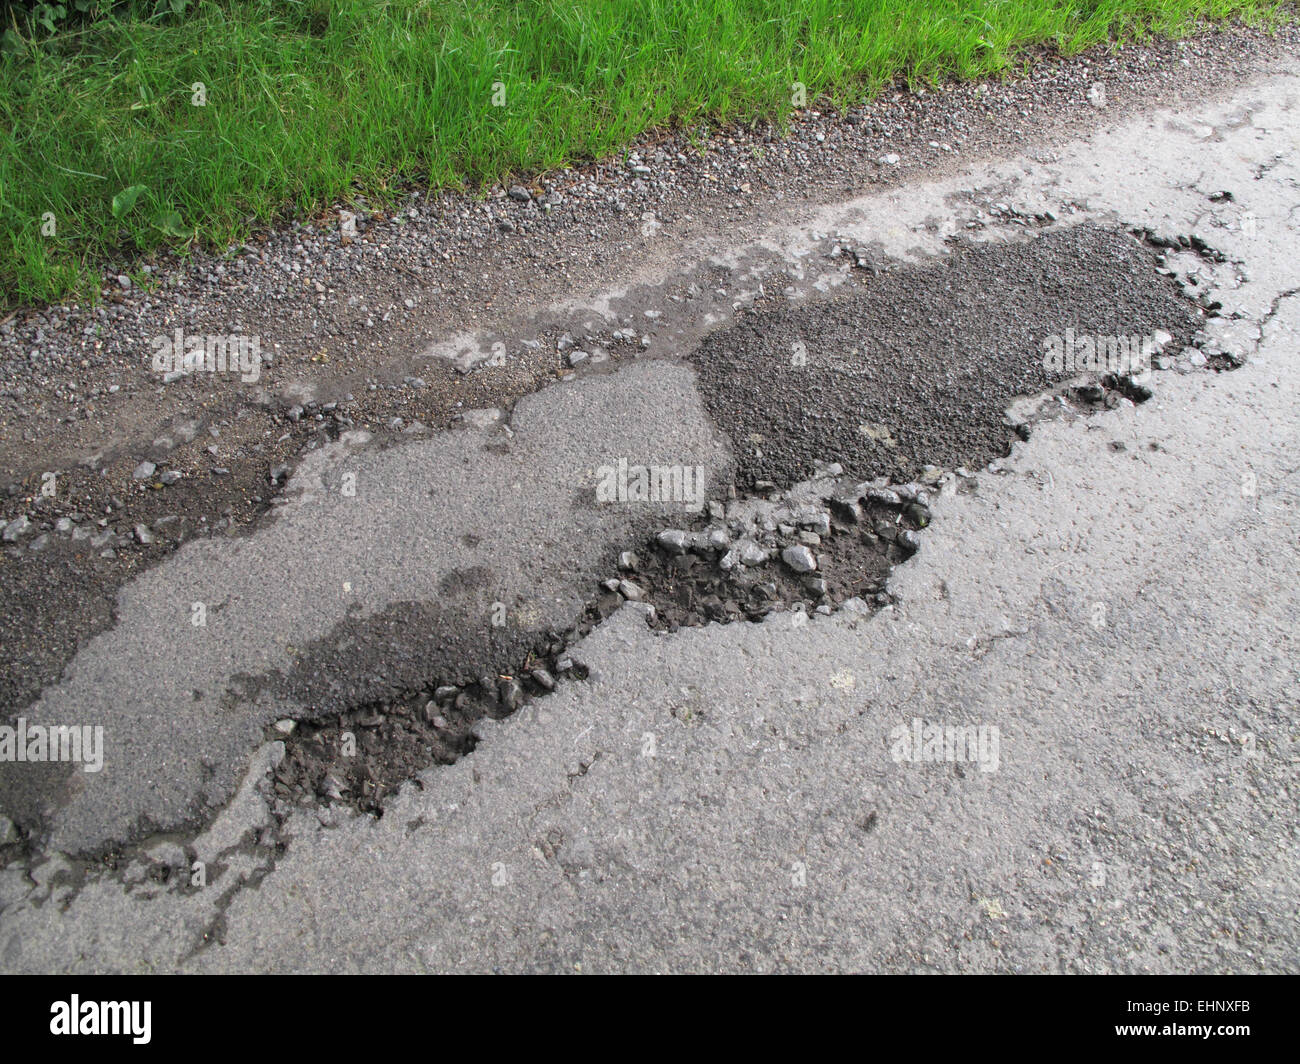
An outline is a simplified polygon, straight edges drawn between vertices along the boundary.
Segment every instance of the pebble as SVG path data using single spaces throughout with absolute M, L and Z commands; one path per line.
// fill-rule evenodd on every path
M 142 545 L 151 545 L 154 541 L 154 537 L 146 525 L 142 523 L 134 526 L 133 532 L 136 542 Z
M 810 515 L 805 516 L 800 522 L 802 526 L 823 537 L 830 535 L 831 531 L 830 515 L 823 511 L 818 511 Z
M 670 553 L 677 554 L 684 554 L 687 549 L 688 536 L 686 532 L 679 530 L 664 530 L 657 535 L 657 542 L 661 548 Z
M 556 684 L 555 680 L 549 672 L 544 668 L 539 667 L 532 670 L 530 673 L 531 678 L 543 688 L 548 691 L 554 690 Z
M 781 556 L 784 562 L 793 570 L 801 573 L 810 572 L 816 569 L 817 563 L 815 556 L 807 546 L 800 545 L 784 548 Z
M 510 711 L 518 710 L 524 703 L 526 696 L 521 684 L 517 680 L 509 679 L 501 682 L 498 690 L 500 703 Z
M 484 430 L 499 422 L 504 416 L 503 410 L 499 408 L 477 408 L 465 411 L 460 417 L 463 422 L 478 430 Z
M 31 522 L 26 515 L 20 515 L 5 526 L 3 533 L 0 537 L 4 542 L 15 542 L 19 537 L 27 532 L 31 526 Z
M 134 480 L 145 480 L 152 476 L 156 470 L 156 466 L 153 462 L 147 461 L 142 461 L 135 469 L 132 475 Z
M 617 583 L 617 590 L 624 598 L 630 601 L 643 601 L 645 597 L 645 592 L 640 586 L 630 581 L 622 580 Z
M 166 486 L 170 486 L 175 484 L 181 480 L 183 476 L 181 472 L 174 470 L 169 470 L 162 473 L 159 480 Z
M 636 572 L 640 561 L 634 552 L 626 551 L 620 554 L 618 558 L 618 568 L 623 571 Z
M 863 516 L 863 512 L 857 497 L 840 497 L 829 500 L 835 514 L 842 520 L 849 523 L 855 523 L 861 520 Z

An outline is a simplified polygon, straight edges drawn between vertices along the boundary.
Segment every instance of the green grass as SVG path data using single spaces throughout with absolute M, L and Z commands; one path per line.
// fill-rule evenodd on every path
M 787 116 L 794 81 L 843 108 L 903 76 L 915 83 L 984 76 L 1015 69 L 1031 46 L 1047 43 L 1069 54 L 1103 42 L 1186 33 L 1204 20 L 1238 18 L 1254 22 L 1293 17 L 1293 6 L 1279 0 L 386 0 L 223 0 L 203 3 L 181 20 L 161 21 L 111 16 L 26 46 L 0 62 L 0 297 L 10 306 L 94 293 L 99 266 L 198 241 L 219 248 L 244 236 L 249 225 L 288 215 L 304 216 L 359 192 L 375 205 L 409 184 L 469 186 L 608 154 L 650 127 Z M 114 196 L 143 185 L 133 205 L 113 211 Z M 191 105 L 191 85 L 206 85 L 207 106 Z M 495 83 L 505 86 L 505 106 L 492 106 Z M 46 211 L 54 216 L 55 235 L 41 233 Z

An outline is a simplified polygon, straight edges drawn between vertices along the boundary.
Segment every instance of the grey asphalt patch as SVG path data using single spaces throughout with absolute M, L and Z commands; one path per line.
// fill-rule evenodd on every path
M 709 426 L 686 367 L 648 360 L 611 374 L 553 387 L 517 403 L 509 435 L 464 431 L 375 453 L 356 435 L 312 454 L 298 469 L 282 497 L 275 522 L 245 540 L 195 542 L 121 591 L 118 625 L 80 651 L 63 680 L 24 714 L 29 724 L 91 724 L 104 726 L 107 764 L 99 774 L 48 764 L 5 767 L 2 798 L 17 820 L 45 822 L 51 847 L 75 853 L 202 819 L 228 798 L 265 725 L 281 717 L 311 716 L 505 664 L 541 632 L 568 627 L 580 615 L 596 577 L 627 542 L 681 515 L 681 504 L 596 504 L 597 470 L 622 458 L 648 464 L 704 466 L 710 486 L 730 483 L 728 451 Z M 505 606 L 505 625 L 493 627 L 493 603 Z
M 924 465 L 977 468 L 1006 453 L 1015 437 L 1005 412 L 1015 397 L 1040 392 L 1074 374 L 1047 371 L 1044 361 L 1048 337 L 1149 337 L 1163 329 L 1181 348 L 1203 326 L 1203 310 L 1183 295 L 1176 281 L 1156 273 L 1154 252 L 1129 234 L 1078 225 L 1028 240 L 990 245 L 957 245 L 945 259 L 926 265 L 902 264 L 867 277 L 860 289 L 831 299 L 747 313 L 736 325 L 714 332 L 691 354 L 710 415 L 736 443 L 739 482 L 769 481 L 785 486 L 813 475 L 815 462 L 840 462 L 849 473 L 863 478 L 884 475 L 903 482 L 917 477 Z

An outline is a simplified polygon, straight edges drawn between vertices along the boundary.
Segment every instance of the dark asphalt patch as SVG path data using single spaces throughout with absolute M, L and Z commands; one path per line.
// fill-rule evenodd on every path
M 813 475 L 815 462 L 840 462 L 853 476 L 913 480 L 925 465 L 978 468 L 1007 453 L 1016 433 L 1003 414 L 1014 398 L 1047 390 L 1065 378 L 1044 369 L 1044 343 L 1049 336 L 1148 336 L 1160 329 L 1172 335 L 1171 351 L 1188 343 L 1201 325 L 1204 311 L 1181 293 L 1176 282 L 1155 272 L 1157 252 L 1126 232 L 1077 225 L 1023 243 L 955 246 L 946 261 L 870 274 L 854 292 L 803 306 L 756 309 L 735 325 L 711 334 L 687 358 L 699 372 L 699 386 L 711 418 L 733 440 L 738 464 L 737 484 L 749 487 L 766 480 L 783 487 Z

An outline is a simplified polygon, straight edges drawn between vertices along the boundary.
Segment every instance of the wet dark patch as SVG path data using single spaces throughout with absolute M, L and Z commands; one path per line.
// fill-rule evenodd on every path
M 490 597 L 480 590 L 476 601 L 445 606 L 411 602 L 394 604 L 379 613 L 341 622 L 324 638 L 292 651 L 296 663 L 289 670 L 237 676 L 231 685 L 240 701 L 251 701 L 262 695 L 303 707 L 301 718 L 312 720 L 362 707 L 394 704 L 411 694 L 444 683 L 466 684 L 485 674 L 505 674 L 552 641 L 551 633 L 528 630 L 514 623 L 492 626 Z M 469 622 L 468 617 L 481 617 L 480 623 Z
M 445 596 L 456 596 L 467 595 L 486 588 L 492 583 L 493 575 L 491 570 L 483 566 L 476 566 L 467 568 L 449 571 L 439 582 L 439 593 Z M 463 540 L 475 540 L 475 543 L 465 543 L 471 548 L 477 544 L 477 537 L 467 535 Z
M 1012 399 L 1050 389 L 1067 376 L 1044 369 L 1045 340 L 1051 335 L 1148 336 L 1160 329 L 1172 335 L 1171 350 L 1187 344 L 1203 323 L 1203 309 L 1182 294 L 1177 282 L 1154 271 L 1159 251 L 1126 232 L 1077 225 L 1020 244 L 956 245 L 945 262 L 862 274 L 861 288 L 833 299 L 791 307 L 768 303 L 706 338 L 687 359 L 697 367 L 703 399 L 712 419 L 735 441 L 738 483 L 750 487 L 769 481 L 783 487 L 811 476 L 816 462 L 838 461 L 854 476 L 910 480 L 926 465 L 979 467 L 1007 453 L 1016 436 L 1004 413 Z

